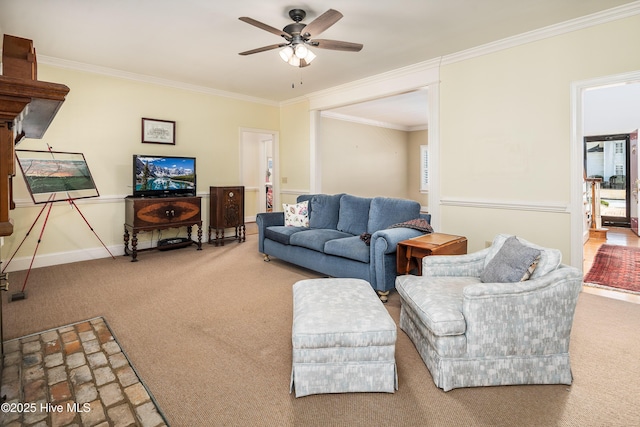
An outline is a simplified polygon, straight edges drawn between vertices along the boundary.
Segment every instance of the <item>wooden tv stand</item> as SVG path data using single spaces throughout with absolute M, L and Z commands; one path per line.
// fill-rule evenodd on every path
M 201 197 L 178 196 L 170 197 L 134 197 L 130 196 L 125 199 L 124 249 L 125 255 L 131 255 L 133 262 L 137 261 L 137 236 L 138 232 L 160 230 L 170 228 L 187 227 L 187 237 L 191 239 L 193 224 L 198 226 L 197 237 L 197 250 L 201 250 L 202 231 L 201 208 Z M 130 233 L 131 235 L 131 252 L 129 248 Z

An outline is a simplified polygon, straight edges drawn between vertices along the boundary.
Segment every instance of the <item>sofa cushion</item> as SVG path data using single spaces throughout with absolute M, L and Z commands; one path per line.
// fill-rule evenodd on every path
M 556 249 L 542 247 L 521 238 L 517 238 L 523 245 L 540 250 L 540 258 L 535 269 L 531 275 L 530 279 L 541 277 L 557 269 L 561 262 L 562 258 L 562 254 L 560 250 Z M 485 260 L 485 267 L 498 252 L 504 243 L 512 235 L 502 234 L 498 234 L 494 239 Z
M 512 283 L 526 280 L 530 277 L 533 270 L 529 271 L 532 266 L 535 268 L 535 264 L 540 258 L 541 252 L 540 250 L 523 245 L 515 236 L 511 236 L 505 241 L 500 249 L 492 259 L 488 262 L 480 276 L 481 281 L 485 283 Z
M 396 288 L 402 299 L 402 302 L 408 304 L 419 319 L 435 336 L 452 336 L 464 334 L 466 330 L 466 323 L 463 313 L 463 289 L 467 286 L 479 282 L 479 278 L 467 277 L 430 277 L 426 278 L 422 276 L 405 275 L 396 277 Z
M 282 244 L 289 245 L 290 243 L 290 237 L 295 233 L 307 230 L 311 230 L 306 227 L 282 226 L 270 226 L 265 229 L 264 234 L 264 238 L 272 240 L 278 242 Z
M 329 195 L 323 194 L 319 194 L 313 196 L 310 200 L 310 228 L 329 229 L 337 229 L 341 199 L 344 194 Z
M 337 230 L 349 233 L 353 235 L 359 235 L 366 232 L 368 223 L 370 206 L 372 199 L 368 198 L 358 197 L 350 195 L 345 195 L 340 199 L 339 220 L 337 226 Z
M 324 248 L 324 252 L 327 254 L 334 255 L 367 263 L 370 263 L 370 247 L 358 236 L 344 238 L 331 240 L 326 242 Z
M 302 227 L 309 227 L 309 222 L 308 201 L 304 201 L 296 204 L 289 204 L 283 203 L 284 218 L 285 226 Z
M 376 197 L 371 202 L 367 230 L 368 233 L 372 234 L 379 230 L 385 229 L 392 225 L 410 220 L 415 219 L 420 217 L 420 203 L 410 200 L 380 197 Z
M 331 240 L 340 238 L 351 237 L 351 235 L 336 230 L 326 229 L 310 229 L 306 231 L 295 233 L 290 237 L 290 244 L 296 246 L 304 247 L 310 249 L 320 252 L 324 252 L 325 243 Z

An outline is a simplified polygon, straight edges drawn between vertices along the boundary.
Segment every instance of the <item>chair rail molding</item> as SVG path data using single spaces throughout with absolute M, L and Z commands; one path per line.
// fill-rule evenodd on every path
M 528 211 L 552 213 L 570 213 L 570 202 L 550 202 L 546 201 L 542 202 L 520 201 L 504 200 L 486 200 L 465 198 L 445 197 L 440 198 L 441 206 L 469 207 L 487 209 L 501 209 L 523 211 Z

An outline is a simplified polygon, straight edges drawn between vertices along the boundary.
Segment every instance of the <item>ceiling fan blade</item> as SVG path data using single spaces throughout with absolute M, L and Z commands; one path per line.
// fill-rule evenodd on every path
M 241 17 L 237 19 L 264 30 L 283 37 L 289 40 L 291 37 L 291 35 L 281 30 L 251 18 L 247 17 Z
M 329 10 L 319 16 L 310 23 L 303 28 L 302 33 L 304 38 L 314 37 L 319 35 L 343 17 L 341 13 L 333 9 L 329 9 Z
M 275 49 L 281 47 L 287 46 L 287 43 L 283 43 L 281 44 L 275 44 L 258 48 L 247 51 L 241 52 L 238 54 L 244 56 L 253 54 L 266 51 Z
M 308 43 L 313 46 L 324 49 L 336 50 L 354 52 L 359 52 L 363 48 L 362 44 L 334 40 L 318 39 L 310 40 Z

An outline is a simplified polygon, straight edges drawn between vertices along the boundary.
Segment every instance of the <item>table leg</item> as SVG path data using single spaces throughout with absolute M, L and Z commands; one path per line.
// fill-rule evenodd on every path
M 134 231 L 132 234 L 132 241 L 131 239 L 132 247 L 132 252 L 131 254 L 132 258 L 131 262 L 137 262 L 137 245 L 138 241 L 137 236 L 137 232 Z
M 412 249 L 413 248 L 409 247 L 406 250 L 406 259 L 405 274 L 407 275 L 409 274 L 411 269 Z
M 128 247 L 129 239 L 129 233 L 126 227 L 125 226 L 124 235 L 124 255 L 127 256 L 129 255 Z

